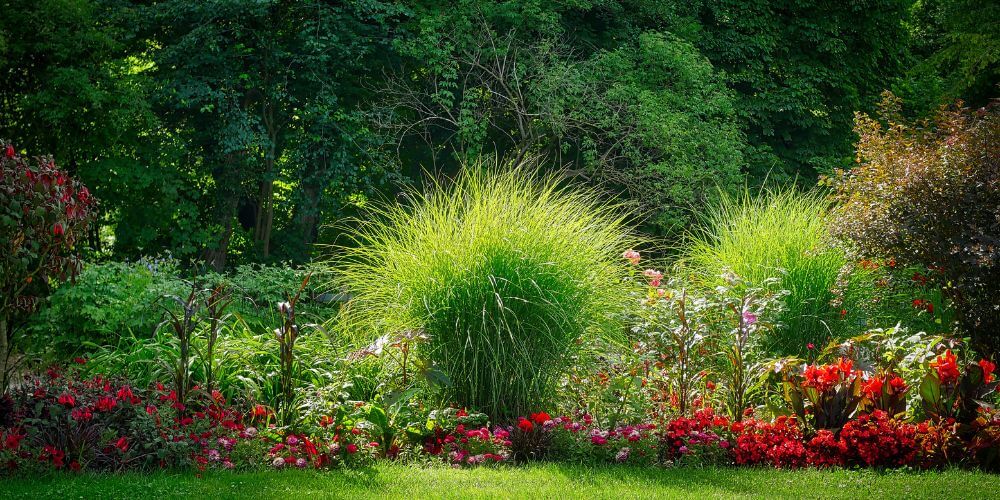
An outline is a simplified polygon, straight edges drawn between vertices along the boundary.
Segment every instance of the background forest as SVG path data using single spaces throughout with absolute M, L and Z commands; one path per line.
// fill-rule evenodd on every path
M 978 107 L 997 94 L 1000 24 L 1000 4 L 972 0 L 726 1 L 432 1 L 41 0 L 0 2 L 0 136 L 28 152 L 51 152 L 58 164 L 85 183 L 100 201 L 97 222 L 89 227 L 88 259 L 131 259 L 168 252 L 183 261 L 197 260 L 218 271 L 242 264 L 310 260 L 313 243 L 337 241 L 336 225 L 373 199 L 399 197 L 426 172 L 448 176 L 479 156 L 540 157 L 578 179 L 640 206 L 646 232 L 670 242 L 681 236 L 696 212 L 724 192 L 771 183 L 813 185 L 822 175 L 853 165 L 854 112 L 872 112 L 884 90 L 901 98 L 905 115 L 918 118 L 957 98 Z

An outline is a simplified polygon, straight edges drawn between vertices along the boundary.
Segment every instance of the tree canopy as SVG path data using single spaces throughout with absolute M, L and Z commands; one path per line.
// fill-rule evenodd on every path
M 956 97 L 980 105 L 996 95 L 1000 42 L 998 6 L 965 0 L 721 1 L 577 0 L 573 2 L 438 0 L 260 0 L 39 0 L 0 3 L 0 136 L 31 151 L 48 152 L 104 201 L 88 237 L 90 250 L 123 258 L 165 252 L 201 260 L 218 269 L 237 263 L 308 259 L 314 243 L 336 239 L 335 224 L 374 196 L 393 196 L 428 173 L 452 177 L 463 163 L 481 156 L 543 157 L 569 180 L 598 186 L 610 196 L 634 200 L 650 234 L 679 238 L 698 207 L 743 184 L 814 182 L 818 175 L 851 165 L 854 112 L 872 112 L 882 90 L 891 89 L 924 115 Z

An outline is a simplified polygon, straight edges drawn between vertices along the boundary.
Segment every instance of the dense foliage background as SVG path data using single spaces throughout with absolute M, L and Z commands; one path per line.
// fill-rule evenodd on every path
M 326 227 L 350 215 L 374 195 L 393 196 L 421 179 L 422 170 L 452 175 L 462 162 L 487 154 L 511 156 L 542 155 L 577 178 L 640 204 L 646 217 L 644 229 L 654 235 L 677 237 L 696 209 L 743 184 L 797 181 L 803 185 L 852 162 L 853 112 L 872 111 L 881 91 L 891 89 L 905 100 L 909 114 L 923 115 L 958 97 L 978 107 L 996 94 L 998 57 L 997 4 L 964 0 L 740 1 L 685 2 L 586 0 L 567 3 L 529 0 L 494 2 L 421 0 L 295 1 L 8 0 L 0 3 L 0 136 L 29 152 L 52 152 L 57 163 L 76 175 L 102 200 L 98 222 L 90 227 L 89 248 L 94 253 L 121 259 L 161 253 L 203 260 L 216 269 L 256 262 L 307 261 L 314 242 L 337 239 Z

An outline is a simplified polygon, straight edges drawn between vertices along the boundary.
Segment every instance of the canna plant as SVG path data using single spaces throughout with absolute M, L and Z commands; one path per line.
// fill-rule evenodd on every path
M 280 402 L 278 410 L 278 418 L 285 426 L 290 425 L 294 422 L 296 415 L 296 382 L 295 371 L 296 365 L 294 349 L 300 330 L 296 320 L 296 313 L 295 308 L 303 292 L 310 281 L 311 275 L 307 273 L 295 295 L 286 294 L 287 300 L 278 304 L 277 308 L 280 314 L 280 326 L 273 331 L 279 344 L 279 373 L 281 392 Z
M 862 386 L 863 382 L 860 371 L 853 370 L 853 361 L 842 357 L 835 363 L 785 366 L 782 370 L 784 378 L 782 385 L 785 400 L 803 427 L 821 430 L 837 430 L 855 416 L 862 399 Z
M 997 366 L 987 359 L 966 363 L 963 374 L 960 370 L 958 356 L 950 348 L 927 364 L 927 373 L 921 381 L 919 390 L 925 415 L 933 419 L 953 419 L 960 424 L 970 424 L 978 418 L 980 408 L 989 408 L 989 399 L 996 391 L 998 383 L 995 371 Z
M 172 355 L 173 359 L 163 362 L 170 373 L 176 394 L 178 403 L 184 405 L 192 386 L 192 369 L 195 359 L 195 351 L 193 347 L 193 339 L 200 320 L 199 313 L 201 306 L 201 290 L 196 282 L 190 282 L 190 293 L 185 297 L 173 295 L 167 297 L 180 307 L 180 312 L 175 312 L 172 308 L 161 305 L 169 317 L 159 326 L 168 325 L 177 343 L 177 351 Z

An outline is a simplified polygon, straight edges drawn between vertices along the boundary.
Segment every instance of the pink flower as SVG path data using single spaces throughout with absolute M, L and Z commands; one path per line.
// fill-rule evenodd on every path
M 660 285 L 662 278 L 662 272 L 652 269 L 648 269 L 643 272 L 643 274 L 649 281 L 650 287 L 657 287 Z
M 633 265 L 637 265 L 640 260 L 640 253 L 637 251 L 631 249 L 626 251 L 622 255 L 622 257 L 627 260 Z
M 755 314 L 750 311 L 743 311 L 742 316 L 744 323 L 748 325 L 752 325 L 756 323 L 758 318 L 756 314 Z

